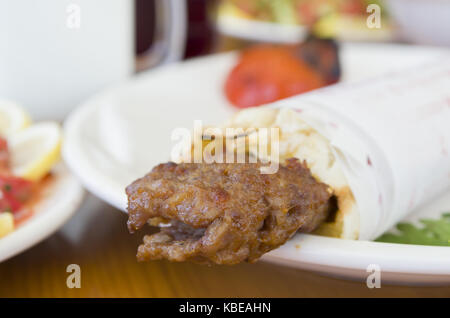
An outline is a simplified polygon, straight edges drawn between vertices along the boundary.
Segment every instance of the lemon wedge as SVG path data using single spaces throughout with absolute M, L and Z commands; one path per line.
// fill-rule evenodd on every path
M 12 214 L 8 212 L 2 212 L 4 213 L 0 213 L 0 238 L 5 236 L 14 231 L 14 219 Z
M 27 127 L 31 124 L 31 119 L 27 112 L 14 102 L 0 100 L 0 136 L 8 137 L 12 134 L 20 131 Z
M 11 159 L 10 164 L 14 175 L 33 181 L 38 181 L 48 173 L 52 167 L 60 158 L 60 151 L 62 139 L 62 132 L 59 124 L 55 122 L 40 122 L 29 127 L 15 134 L 8 139 L 8 143 L 11 155 Z

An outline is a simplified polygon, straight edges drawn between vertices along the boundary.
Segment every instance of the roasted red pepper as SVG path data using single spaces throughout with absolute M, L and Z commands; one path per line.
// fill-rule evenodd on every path
M 295 55 L 291 48 L 271 46 L 258 46 L 249 49 L 243 52 L 239 62 L 234 68 L 227 79 L 225 86 L 225 92 L 227 97 L 231 103 L 238 107 L 244 108 L 264 104 L 324 86 L 325 84 L 321 77 L 310 67 Z
M 330 39 L 321 39 L 311 36 L 303 43 L 296 46 L 259 45 L 243 51 L 237 64 L 226 78 L 225 89 L 226 96 L 233 105 L 242 108 L 261 105 L 319 88 L 337 82 L 340 76 L 340 69 L 338 57 L 338 49 L 336 43 Z

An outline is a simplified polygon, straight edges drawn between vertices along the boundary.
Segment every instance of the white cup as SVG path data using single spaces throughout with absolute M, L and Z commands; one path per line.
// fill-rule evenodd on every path
M 0 0 L 0 99 L 11 99 L 24 105 L 35 119 L 63 119 L 68 112 L 85 98 L 108 85 L 119 82 L 134 73 L 135 67 L 134 32 L 134 0 Z M 185 0 L 161 0 L 156 2 L 157 10 L 158 42 L 150 52 L 153 65 L 180 59 L 184 50 L 185 28 Z

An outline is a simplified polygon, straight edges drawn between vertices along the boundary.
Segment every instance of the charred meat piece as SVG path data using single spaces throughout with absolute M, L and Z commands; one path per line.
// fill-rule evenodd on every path
M 307 39 L 300 45 L 298 52 L 300 58 L 306 62 L 311 67 L 320 74 L 327 86 L 338 82 L 341 76 L 341 68 L 339 60 L 339 50 L 337 42 L 332 39 L 327 39 L 319 38 L 313 35 L 309 35 Z
M 158 165 L 147 175 L 128 186 L 126 190 L 128 197 L 128 227 L 131 233 L 141 228 L 147 223 L 155 225 L 161 223 L 161 230 L 156 234 L 145 236 L 144 242 L 138 249 L 137 257 L 139 261 L 166 259 L 173 261 L 193 261 L 198 263 L 235 264 L 246 261 L 254 262 L 265 253 L 283 244 L 297 231 L 310 232 L 325 220 L 331 207 L 330 200 L 331 195 L 328 186 L 315 180 L 306 166 L 296 159 L 290 159 L 274 174 L 260 174 L 261 163 L 224 164 L 219 163 L 205 164 L 187 163 L 183 164 L 167 163 Z

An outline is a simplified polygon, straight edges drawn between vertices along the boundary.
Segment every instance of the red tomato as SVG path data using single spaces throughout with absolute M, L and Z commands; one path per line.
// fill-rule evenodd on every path
M 225 93 L 230 102 L 240 108 L 255 106 L 267 103 L 322 87 L 325 83 L 321 76 L 310 67 L 297 56 L 294 49 L 289 47 L 265 46 L 256 46 L 243 52 L 237 65 L 233 68 L 226 81 L 225 86 Z
M 30 198 L 32 191 L 33 183 L 29 181 L 22 178 L 17 177 L 8 175 L 0 175 L 0 212 L 8 211 L 12 212 L 16 212 L 20 210 L 23 206 L 26 201 Z

